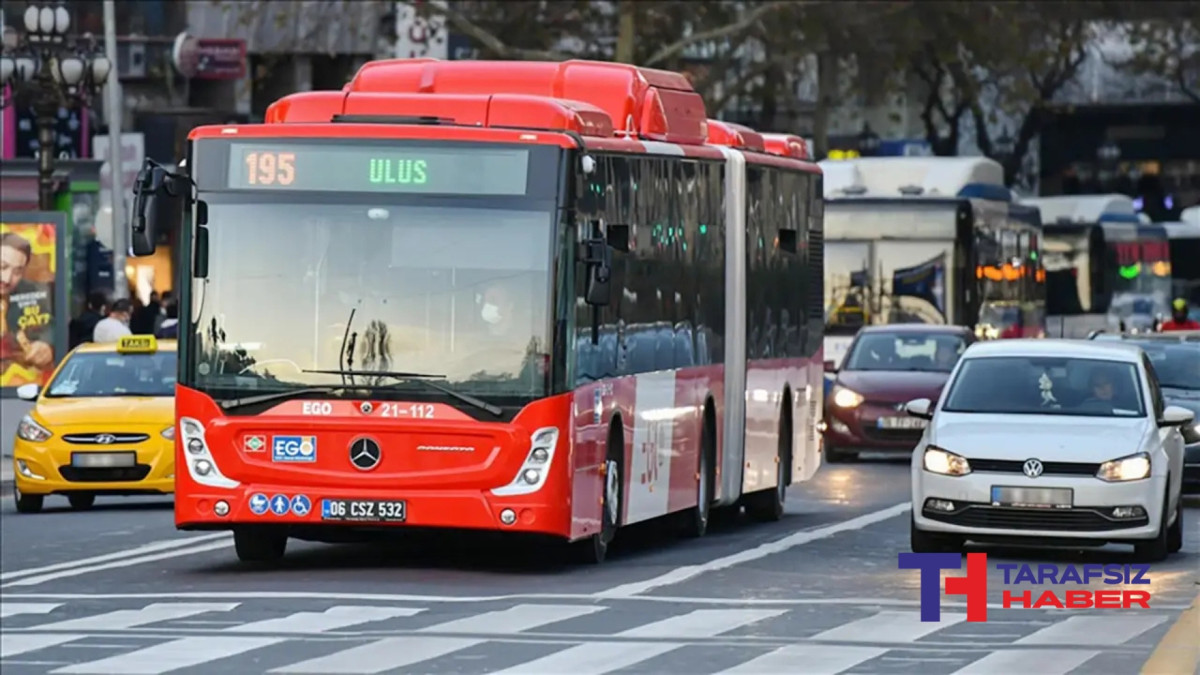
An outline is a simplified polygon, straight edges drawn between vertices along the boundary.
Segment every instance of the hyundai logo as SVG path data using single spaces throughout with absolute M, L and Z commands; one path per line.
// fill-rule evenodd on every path
M 381 450 L 379 445 L 373 440 L 369 438 L 359 438 L 352 442 L 349 448 L 349 457 L 351 462 L 357 469 L 365 471 L 371 470 L 377 466 L 381 458 Z
M 95 442 L 98 444 L 106 445 L 114 443 L 116 439 L 114 435 L 110 434 L 100 434 L 95 437 Z
M 1043 465 L 1038 459 L 1029 459 L 1024 462 L 1022 469 L 1024 474 L 1028 477 L 1035 478 L 1041 475 L 1044 469 Z

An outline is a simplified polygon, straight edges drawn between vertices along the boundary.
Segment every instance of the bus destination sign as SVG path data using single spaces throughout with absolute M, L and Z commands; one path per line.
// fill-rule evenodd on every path
M 378 192 L 471 195 L 525 195 L 530 151 L 522 148 L 466 147 L 388 147 L 384 144 L 365 146 L 236 142 L 231 144 L 228 172 L 228 189 L 342 192 Z

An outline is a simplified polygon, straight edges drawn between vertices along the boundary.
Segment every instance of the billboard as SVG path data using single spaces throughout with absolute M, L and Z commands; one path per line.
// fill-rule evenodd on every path
M 0 395 L 13 395 L 15 388 L 30 383 L 45 385 L 65 350 L 67 313 L 65 276 L 71 272 L 65 266 L 65 251 L 60 238 L 65 231 L 65 214 L 57 212 L 0 213 L 0 318 Z

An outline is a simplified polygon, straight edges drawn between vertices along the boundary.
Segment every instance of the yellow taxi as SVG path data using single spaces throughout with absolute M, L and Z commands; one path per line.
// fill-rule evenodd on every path
M 65 357 L 43 391 L 36 383 L 17 388 L 18 397 L 35 402 L 33 408 L 19 423 L 13 450 L 15 503 L 19 513 L 40 512 L 47 495 L 65 495 L 74 510 L 90 509 L 97 495 L 174 494 L 174 391 L 177 357 L 175 340 L 158 340 L 148 335 L 130 335 L 114 343 L 87 343 L 76 348 Z

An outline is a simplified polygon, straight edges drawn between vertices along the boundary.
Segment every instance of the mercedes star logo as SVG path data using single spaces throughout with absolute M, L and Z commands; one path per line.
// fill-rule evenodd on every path
M 114 443 L 116 439 L 112 434 L 100 434 L 96 436 L 95 441 L 97 444 L 101 444 L 106 445 Z
M 381 450 L 379 445 L 373 440 L 369 438 L 359 438 L 352 442 L 349 449 L 349 455 L 351 463 L 360 470 L 367 471 L 376 467 L 380 461 L 381 455 Z
M 372 412 L 373 408 L 372 404 L 368 401 L 365 401 L 360 404 L 360 409 L 363 414 L 369 414 Z
M 1043 465 L 1038 459 L 1029 459 L 1024 462 L 1022 470 L 1026 477 L 1035 478 L 1041 475 L 1044 469 Z

